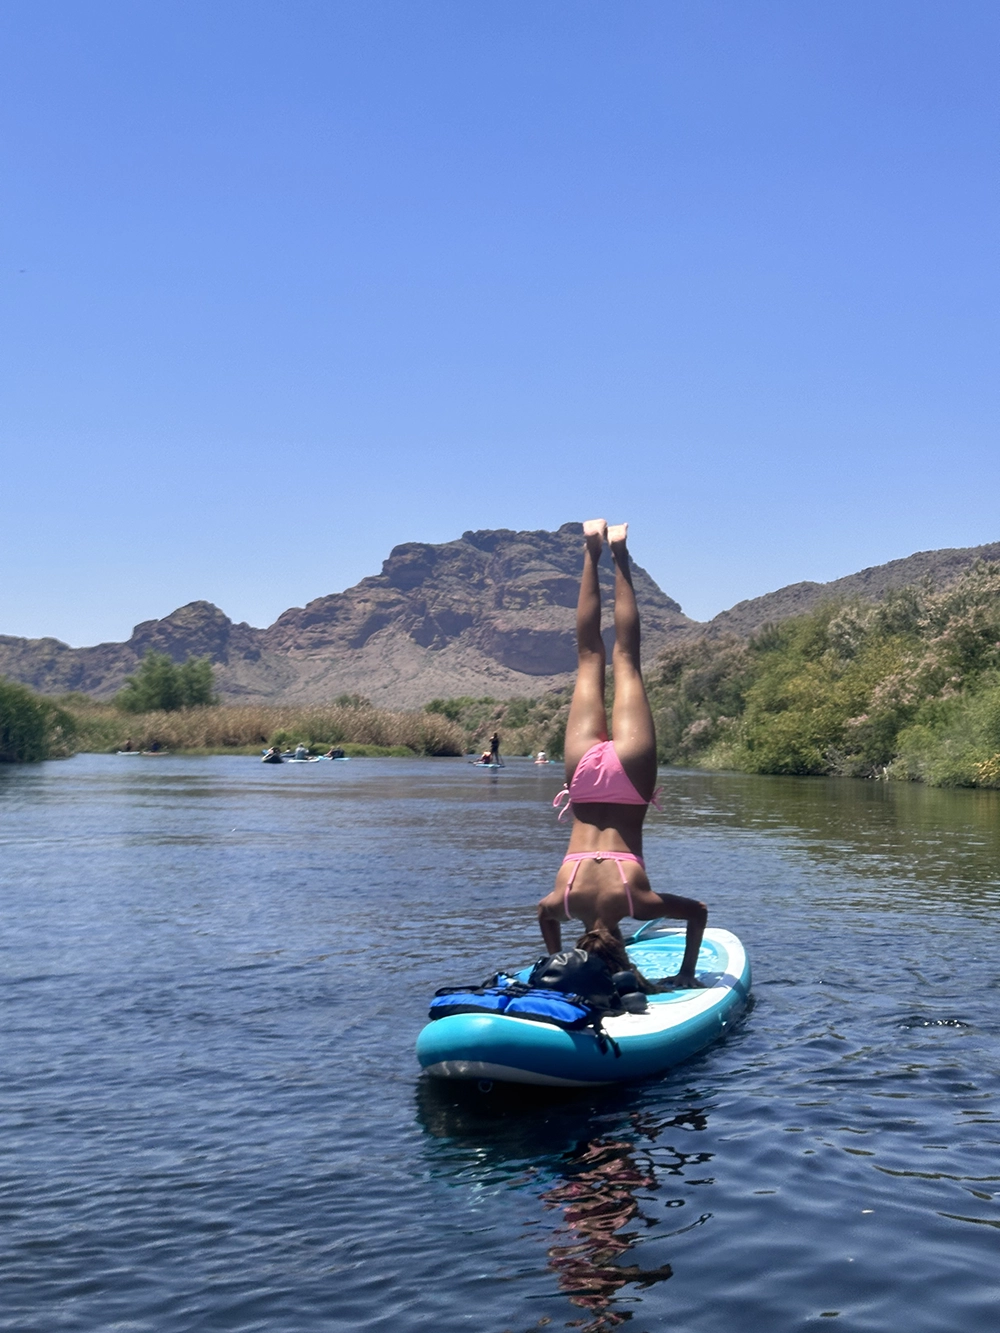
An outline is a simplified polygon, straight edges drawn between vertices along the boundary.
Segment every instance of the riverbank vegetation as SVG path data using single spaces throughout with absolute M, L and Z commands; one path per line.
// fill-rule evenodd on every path
M 75 746 L 75 722 L 70 713 L 50 700 L 36 695 L 23 686 L 6 680 L 0 680 L 0 763 L 30 762 L 68 755 Z
M 433 701 L 420 711 L 380 710 L 359 694 L 341 695 L 331 705 L 279 706 L 256 704 L 208 705 L 126 712 L 120 707 L 121 693 L 110 703 L 100 703 L 81 693 L 63 696 L 60 703 L 74 721 L 77 749 L 98 752 L 157 747 L 175 752 L 257 753 L 266 746 L 292 747 L 301 742 L 315 753 L 341 745 L 348 755 L 397 755 L 456 756 L 487 748 L 492 730 L 500 729 L 503 754 L 520 755 L 543 749 L 560 758 L 570 695 L 566 690 L 535 699 L 459 698 Z
M 553 758 L 562 758 L 567 716 L 571 695 L 571 690 L 556 690 L 537 698 L 516 698 L 501 700 L 491 697 L 476 698 L 468 696 L 433 700 L 424 707 L 426 713 L 447 718 L 463 730 L 467 753 L 489 749 L 489 739 L 494 730 L 501 733 L 501 753 L 509 755 L 529 755 L 544 749 Z
M 733 638 L 689 640 L 664 653 L 647 681 L 663 762 L 776 774 L 825 774 L 923 781 L 933 785 L 1000 787 L 1000 566 L 979 565 L 946 590 L 903 588 L 879 604 L 854 601 L 830 604 L 762 631 L 748 643 Z
M 124 714 L 115 704 L 96 702 L 83 694 L 63 696 L 61 704 L 75 720 L 77 749 L 104 753 L 126 748 L 147 750 L 154 746 L 171 751 L 234 752 L 257 753 L 266 746 L 294 746 L 301 742 L 317 753 L 339 744 L 348 754 L 457 755 L 466 751 L 463 730 L 446 717 L 417 712 L 396 712 L 374 708 L 364 701 L 299 707 L 252 704 L 216 705 Z

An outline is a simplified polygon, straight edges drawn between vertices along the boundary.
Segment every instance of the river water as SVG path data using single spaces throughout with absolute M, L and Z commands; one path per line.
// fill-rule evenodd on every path
M 0 1054 L 0 1329 L 21 1333 L 365 1330 L 518 1333 L 541 1328 L 642 1333 L 781 1333 L 815 1327 L 877 1333 L 977 1333 L 998 1327 L 998 1106 L 1000 793 L 936 791 L 902 785 L 665 772 L 664 811 L 647 822 L 647 861 L 654 886 L 705 898 L 712 923 L 733 929 L 750 949 L 755 1005 L 735 1034 L 689 1063 L 645 1084 L 597 1092 L 455 1094 L 420 1077 L 412 1049 L 433 988 L 532 960 L 541 950 L 532 908 L 550 883 L 566 841 L 548 806 L 562 775 L 516 762 L 497 775 L 444 759 L 264 767 L 251 758 L 80 758 L 0 772 Z

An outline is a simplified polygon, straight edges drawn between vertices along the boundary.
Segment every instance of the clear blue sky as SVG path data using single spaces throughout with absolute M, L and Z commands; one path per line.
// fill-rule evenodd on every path
M 831 578 L 921 549 L 998 540 L 1000 6 L 975 0 L 237 0 L 7 0 L 0 11 L 0 231 L 2 491 L 0 633 L 54 635 L 74 644 L 126 637 L 134 623 L 200 597 L 255 625 L 375 571 L 396 542 L 450 540 L 469 527 L 547 528 L 596 514 L 632 521 L 635 557 L 697 618 L 791 581 Z

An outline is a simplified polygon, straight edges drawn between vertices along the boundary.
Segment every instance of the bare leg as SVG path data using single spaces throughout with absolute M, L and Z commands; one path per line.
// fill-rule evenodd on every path
M 627 775 L 641 796 L 649 800 L 655 788 L 657 767 L 655 730 L 641 674 L 640 653 L 640 620 L 631 577 L 629 557 L 626 546 L 627 524 L 607 530 L 616 568 L 615 615 L 616 639 L 613 654 L 615 693 L 612 723 L 615 750 Z
M 601 633 L 601 601 L 598 574 L 598 563 L 607 527 L 605 520 L 592 520 L 584 524 L 586 547 L 577 611 L 578 672 L 568 719 L 564 751 L 566 780 L 571 781 L 577 765 L 585 752 L 595 744 L 607 739 L 607 721 L 604 702 L 606 655 Z

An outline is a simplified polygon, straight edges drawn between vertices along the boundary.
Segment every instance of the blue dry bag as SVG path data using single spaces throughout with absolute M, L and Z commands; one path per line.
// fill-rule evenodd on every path
M 599 1023 L 599 1016 L 591 1006 L 578 997 L 546 989 L 530 989 L 525 994 L 511 999 L 505 1011 L 508 1015 L 535 1021 L 551 1023 L 569 1030 L 574 1030 L 595 1025 L 595 1018 Z
M 484 1013 L 489 1014 L 504 1014 L 526 1020 L 549 1023 L 570 1030 L 600 1026 L 601 1011 L 581 997 L 546 989 L 532 988 L 514 981 L 505 986 L 443 988 L 436 993 L 430 1004 L 429 1018 L 433 1020 L 456 1014 Z
M 505 988 L 495 987 L 473 987 L 471 988 L 443 989 L 438 991 L 430 1003 L 429 1018 L 433 1020 L 456 1014 L 473 1013 L 503 1013 L 510 1002 L 511 992 Z

